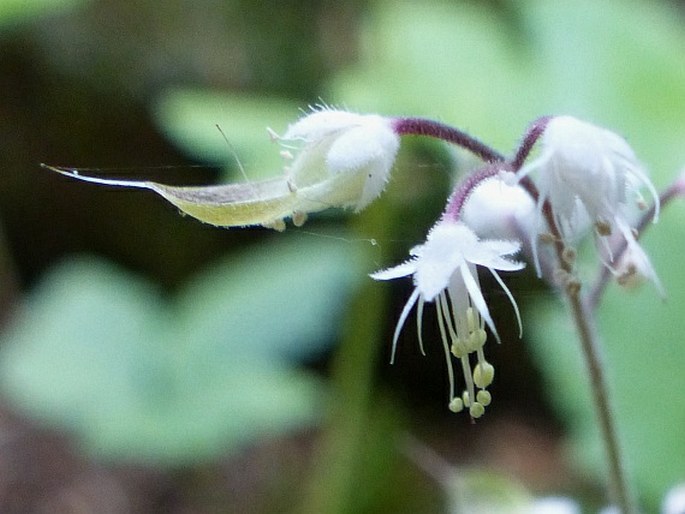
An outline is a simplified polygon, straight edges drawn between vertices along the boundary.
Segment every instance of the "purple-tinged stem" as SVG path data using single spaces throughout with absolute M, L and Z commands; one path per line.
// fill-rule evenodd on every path
M 523 165 L 524 162 L 530 153 L 533 147 L 546 128 L 553 116 L 543 116 L 534 121 L 529 127 L 514 158 L 512 159 L 511 164 L 514 172 L 519 171 Z
M 492 177 L 499 175 L 503 170 L 507 170 L 508 166 L 503 163 L 497 164 L 489 164 L 465 177 L 454 190 L 450 196 L 442 216 L 443 220 L 459 221 L 461 214 L 464 205 L 475 188 L 484 181 Z
M 435 121 L 422 118 L 415 118 L 394 118 L 392 121 L 392 127 L 396 134 L 401 135 L 414 135 L 427 136 L 442 140 L 459 146 L 471 152 L 486 162 L 500 162 L 505 160 L 504 156 L 492 148 L 462 131 L 448 125 Z

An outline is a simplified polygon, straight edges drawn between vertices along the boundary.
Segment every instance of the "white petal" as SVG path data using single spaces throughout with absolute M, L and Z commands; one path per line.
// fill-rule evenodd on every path
M 502 288 L 510 301 L 514 309 L 519 329 L 519 338 L 521 338 L 523 333 L 522 330 L 522 323 L 519 309 L 514 297 L 510 290 L 503 281 L 499 275 L 494 269 L 488 268 L 489 270 Z
M 400 316 L 394 332 L 393 339 L 391 358 L 391 364 L 395 363 L 394 362 L 395 356 L 397 343 L 399 336 L 408 316 L 416 302 L 419 298 L 420 294 L 418 290 L 419 289 L 415 289 L 405 305 Z
M 498 342 L 501 341 L 497 332 L 493 321 L 479 285 L 471 274 L 471 272 L 467 266 L 460 266 L 460 272 L 463 279 L 472 302 L 494 335 Z
M 662 300 L 666 297 L 666 291 L 657 274 L 647 254 L 635 238 L 632 230 L 622 218 L 616 217 L 616 224 L 624 237 L 627 245 L 626 249 L 618 266 L 629 264 L 635 265 L 636 272 L 641 276 L 651 281 L 655 286 Z
M 393 267 L 370 274 L 370 277 L 376 280 L 390 280 L 408 276 L 414 274 L 416 270 L 416 260 L 408 260 L 408 261 Z

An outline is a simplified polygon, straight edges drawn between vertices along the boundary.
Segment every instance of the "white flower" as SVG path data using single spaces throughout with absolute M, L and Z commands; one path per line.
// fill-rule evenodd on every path
M 431 229 L 425 243 L 410 250 L 413 257 L 401 265 L 371 274 L 372 278 L 379 280 L 388 280 L 412 275 L 415 288 L 400 316 L 393 338 L 392 361 L 394 356 L 399 335 L 413 307 L 418 303 L 417 320 L 420 346 L 423 353 L 423 342 L 421 336 L 421 322 L 424 302 L 435 302 L 440 332 L 448 368 L 450 387 L 450 409 L 456 412 L 467 406 L 472 417 L 480 417 L 491 400 L 490 394 L 486 389 L 494 377 L 494 367 L 485 360 L 483 351 L 486 335 L 484 328 L 486 323 L 499 342 L 499 337 L 480 287 L 476 266 L 482 266 L 488 269 L 502 287 L 512 303 L 520 326 L 519 312 L 513 297 L 495 270 L 514 271 L 524 268 L 524 264 L 506 259 L 520 249 L 520 244 L 514 241 L 480 240 L 471 229 L 461 222 L 442 220 Z M 461 398 L 456 397 L 454 376 L 450 353 L 461 361 L 466 388 Z M 474 352 L 476 356 L 477 365 L 472 370 L 470 356 Z M 475 386 L 480 389 L 476 395 Z
M 664 499 L 661 510 L 662 514 L 685 514 L 685 484 L 680 484 L 669 490 Z
M 234 184 L 192 187 L 171 186 L 147 181 L 132 181 L 93 177 L 79 174 L 78 170 L 48 166 L 45 167 L 76 179 L 106 185 L 147 189 L 156 192 L 184 212 L 202 221 L 213 225 L 227 227 L 261 225 L 281 230 L 285 228 L 284 218 L 291 217 L 297 226 L 305 222 L 307 213 L 320 211 L 330 207 L 352 207 L 358 212 L 382 193 L 398 150 L 400 138 L 393 130 L 390 120 L 377 115 L 364 115 L 325 108 L 307 115 L 289 127 L 282 138 L 272 133 L 275 139 L 295 144 L 296 148 L 283 151 L 282 155 L 291 161 L 280 176 L 262 181 Z M 290 150 L 296 150 L 295 157 Z
M 287 180 L 296 191 L 302 188 L 315 187 L 318 194 L 313 197 L 307 194 L 314 210 L 317 204 L 326 207 L 330 204 L 343 207 L 352 207 L 358 212 L 381 194 L 385 187 L 400 144 L 400 138 L 393 130 L 390 120 L 378 115 L 364 115 L 326 108 L 312 113 L 290 126 L 281 139 L 287 141 L 301 141 L 303 145 L 294 161 L 287 169 Z
M 559 116 L 550 120 L 541 138 L 542 149 L 540 155 L 518 173 L 519 178 L 539 169 L 538 186 L 540 194 L 538 201 L 538 221 L 545 200 L 549 200 L 555 215 L 555 219 L 562 236 L 568 243 L 582 231 L 583 221 L 588 217 L 595 228 L 598 239 L 606 248 L 606 237 L 615 232 L 621 222 L 626 223 L 626 210 L 631 200 L 644 208 L 644 201 L 638 190 L 642 186 L 647 187 L 655 202 L 655 222 L 659 212 L 659 198 L 654 187 L 627 142 L 615 133 L 569 116 Z M 537 246 L 535 240 L 533 245 L 538 273 Z
M 464 204 L 461 213 L 461 218 L 480 238 L 507 239 L 517 239 L 536 230 L 535 209 L 535 204 L 530 195 L 520 185 L 513 183 L 500 176 L 495 176 L 479 183 L 473 190 Z

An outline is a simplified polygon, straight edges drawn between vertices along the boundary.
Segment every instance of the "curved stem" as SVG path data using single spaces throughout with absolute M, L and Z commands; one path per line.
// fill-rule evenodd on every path
M 552 117 L 553 116 L 544 116 L 539 118 L 530 125 L 520 145 L 514 158 L 512 159 L 511 164 L 514 172 L 517 172 L 523 165 L 523 163 L 530 153 L 534 145 L 543 133 Z
M 471 152 L 486 162 L 493 162 L 504 161 L 505 157 L 494 149 L 460 130 L 442 123 L 427 119 L 410 117 L 408 118 L 396 118 L 392 120 L 392 125 L 396 134 L 401 135 L 416 135 L 433 137 L 459 146 Z
M 501 163 L 499 164 L 490 164 L 468 175 L 463 181 L 459 183 L 450 196 L 441 219 L 449 219 L 455 221 L 459 220 L 464 205 L 475 188 L 484 181 L 499 174 L 504 170 L 508 168 Z

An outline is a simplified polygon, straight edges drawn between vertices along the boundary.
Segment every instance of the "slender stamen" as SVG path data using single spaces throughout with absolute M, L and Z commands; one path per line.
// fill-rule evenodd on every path
M 452 310 L 447 298 L 447 296 L 443 290 L 439 296 L 439 300 L 443 311 L 445 314 L 445 320 L 446 324 L 451 340 L 453 344 L 460 341 L 457 331 L 453 322 L 451 314 Z
M 449 398 L 450 402 L 455 396 L 455 386 L 454 373 L 450 354 L 450 350 L 445 329 L 444 318 L 444 314 L 441 306 L 441 302 L 436 302 L 436 306 L 438 322 L 445 355 L 448 373 L 450 392 Z
M 475 391 L 470 362 L 468 354 L 460 358 L 466 386 L 466 390 L 469 398 L 472 403 L 476 400 Z
M 419 347 L 422 354 L 425 358 L 426 354 L 424 348 L 423 340 L 422 335 L 422 324 L 423 312 L 425 301 L 420 295 L 417 308 L 417 328 L 419 344 Z

